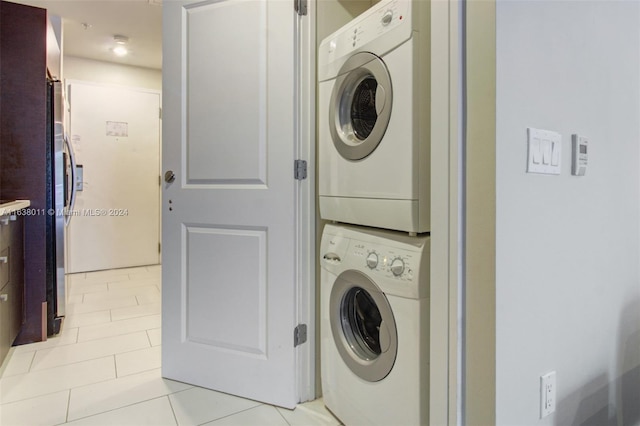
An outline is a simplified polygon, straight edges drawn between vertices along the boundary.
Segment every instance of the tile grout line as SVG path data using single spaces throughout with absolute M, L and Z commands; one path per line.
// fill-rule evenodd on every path
M 125 378 L 138 374 L 147 373 L 154 370 L 161 369 L 161 367 L 154 367 L 146 370 L 137 371 L 119 376 L 117 377 L 120 378 Z
M 41 372 L 50 370 L 55 368 L 70 367 L 77 364 L 94 361 L 117 355 L 115 354 L 105 354 L 105 355 L 94 357 L 96 358 L 90 358 L 72 362 L 64 364 L 60 364 L 34 370 L 31 370 L 26 373 L 15 374 L 7 377 L 14 377 L 22 375 L 33 374 Z M 134 351 L 129 351 L 125 353 L 133 352 Z M 140 349 L 146 349 L 145 347 Z M 54 391 L 50 393 L 55 393 Z
M 75 315 L 94 314 L 100 312 L 101 312 L 112 309 L 128 308 L 138 306 L 133 304 L 131 305 L 120 306 L 112 307 L 101 307 L 95 310 L 91 310 L 84 312 L 74 312 L 69 314 L 70 316 Z M 83 302 L 83 304 L 75 304 L 77 305 L 86 306 L 91 303 L 101 302 L 99 301 L 91 301 L 89 302 Z M 134 297 L 135 299 L 135 294 L 134 296 L 124 296 L 121 298 L 125 299 L 127 298 Z M 93 293 L 91 294 L 95 294 L 97 293 Z
M 241 410 L 224 416 L 209 420 L 203 423 L 201 423 L 197 426 L 202 426 L 208 423 L 215 421 L 221 420 L 250 410 L 256 409 L 262 406 L 268 405 L 270 404 L 259 403 L 259 405 Z M 285 423 L 289 424 L 288 423 L 285 418 Z
M 7 377 L 11 377 L 16 376 L 22 374 L 34 373 L 49 370 L 55 368 L 71 366 L 75 364 L 83 363 L 85 362 L 94 361 L 112 356 L 118 356 L 116 355 L 126 354 L 143 350 L 145 350 L 155 347 L 150 345 L 149 347 L 145 347 L 129 350 L 122 352 L 118 352 L 107 354 L 102 355 L 97 357 L 84 359 L 68 363 L 54 365 L 52 366 L 34 370 L 30 370 L 26 373 L 15 374 Z M 143 371 L 148 371 L 158 368 L 156 367 Z M 129 333 L 125 335 L 135 334 L 133 333 Z M 136 374 L 137 373 L 132 373 L 128 375 Z M 94 342 L 93 340 L 89 342 Z
M 292 424 L 288 422 L 288 421 L 284 416 L 278 407 L 274 406 L 273 406 L 280 416 L 285 422 L 287 425 L 292 426 Z
M 6 402 L 0 402 L 0 407 L 7 405 L 12 404 L 28 401 L 34 399 L 52 395 L 58 393 L 59 393 L 72 390 L 69 388 L 67 389 L 61 389 L 54 391 L 49 392 L 42 394 L 35 395 L 20 399 L 10 401 Z M 12 377 L 14 376 L 10 376 L 8 377 Z
M 160 312 L 156 312 L 158 313 L 146 313 L 141 315 L 124 318 L 113 320 L 112 318 L 111 322 L 116 323 L 120 321 L 123 321 L 136 319 L 159 315 L 162 313 Z M 150 304 L 139 305 L 135 306 L 144 306 L 152 305 L 152 303 L 148 303 Z M 99 324 L 94 324 L 97 325 L 107 324 L 107 322 L 106 321 L 105 323 Z M 122 309 L 120 308 L 113 308 L 116 309 Z M 126 308 L 130 308 L 130 307 L 123 307 Z M 131 308 L 134 307 L 132 305 Z
M 92 342 L 103 339 L 115 337 L 128 335 L 148 330 L 156 329 L 159 327 L 154 327 L 156 328 L 146 328 L 139 330 L 132 331 L 124 333 L 106 336 L 96 337 L 98 338 L 89 339 L 78 342 L 76 343 L 81 343 Z M 113 322 L 117 324 L 118 321 Z M 109 323 L 105 323 L 103 324 L 107 324 Z
M 116 354 L 113 354 L 112 356 L 113 358 L 114 370 L 116 378 L 116 380 L 121 377 L 118 375 L 118 371 L 116 358 Z
M 168 401 L 174 417 L 174 420 L 176 425 L 180 425 L 179 424 L 176 413 L 175 412 L 173 405 L 169 396 L 171 394 L 167 394 L 166 397 Z
M 81 417 L 76 418 L 71 420 L 72 421 L 76 421 L 93 417 L 107 413 L 130 407 L 151 401 L 158 399 L 160 399 L 169 395 L 161 395 L 163 396 L 158 396 L 147 399 L 129 404 L 128 405 L 124 405 L 120 407 L 109 409 L 105 411 L 99 412 Z
M 36 355 L 38 350 L 34 350 L 33 353 L 33 357 L 32 355 L 31 362 L 29 364 L 29 368 L 27 369 L 27 373 L 31 372 L 35 358 Z
M 79 343 L 82 343 L 77 341 L 78 335 L 76 335 L 76 341 L 74 342 L 63 343 L 44 347 L 39 349 L 35 349 L 22 352 L 19 352 L 19 354 L 38 351 L 39 350 L 51 349 L 59 347 L 67 346 Z M 34 342 L 29 344 L 37 344 L 46 342 L 47 341 L 43 341 L 41 342 Z M 18 346 L 16 347 L 21 347 L 26 345 L 20 345 L 22 346 Z M 80 328 L 78 327 L 72 327 L 72 329 L 75 328 Z
M 67 409 L 66 408 L 65 422 L 67 422 L 69 421 L 68 417 L 69 419 L 70 401 L 71 393 L 71 389 L 69 389 L 68 392 Z

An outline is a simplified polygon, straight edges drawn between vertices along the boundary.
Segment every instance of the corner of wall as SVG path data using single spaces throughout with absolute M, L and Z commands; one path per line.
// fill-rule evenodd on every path
M 466 2 L 467 88 L 466 171 L 466 291 L 465 329 L 466 339 L 464 367 L 464 420 L 464 425 L 495 424 L 496 418 L 496 286 L 495 256 L 496 250 L 496 84 L 496 0 Z

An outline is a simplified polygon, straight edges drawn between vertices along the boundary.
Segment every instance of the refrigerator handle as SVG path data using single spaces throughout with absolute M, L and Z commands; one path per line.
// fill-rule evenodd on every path
M 65 226 L 68 226 L 72 216 L 75 204 L 76 194 L 77 191 L 76 186 L 76 166 L 75 155 L 72 147 L 66 134 L 65 134 L 64 138 L 64 142 L 66 146 L 69 153 L 70 166 L 71 170 L 71 192 L 68 209 L 66 213 L 65 220 Z

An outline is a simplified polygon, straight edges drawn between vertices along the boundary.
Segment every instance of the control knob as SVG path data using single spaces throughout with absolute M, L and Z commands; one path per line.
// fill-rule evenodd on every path
M 393 11 L 391 10 L 387 10 L 383 15 L 381 19 L 382 24 L 385 26 L 391 23 L 391 22 L 393 18 Z
M 403 274 L 405 267 L 404 261 L 400 258 L 396 258 L 392 261 L 391 266 L 391 270 L 394 275 L 395 276 L 399 276 Z
M 378 257 L 376 253 L 374 252 L 370 252 L 366 259 L 367 266 L 371 269 L 375 269 L 377 267 L 378 263 Z

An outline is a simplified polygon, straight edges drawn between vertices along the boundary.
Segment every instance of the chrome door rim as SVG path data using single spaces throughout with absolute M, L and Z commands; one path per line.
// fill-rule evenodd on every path
M 377 147 L 381 141 L 388 126 L 391 114 L 393 96 L 390 75 L 383 61 L 376 55 L 366 52 L 359 52 L 349 58 L 341 68 L 334 85 L 330 102 L 329 121 L 329 126 L 334 146 L 343 157 L 349 160 L 360 160 L 371 154 Z M 354 97 L 354 92 L 366 78 L 373 78 L 377 84 L 375 107 L 378 116 L 370 133 L 363 139 L 359 138 L 353 128 L 350 111 Z
M 329 303 L 330 324 L 335 345 L 342 359 L 351 371 L 359 377 L 370 382 L 375 382 L 384 379 L 391 371 L 396 360 L 398 346 L 396 325 L 391 307 L 386 297 L 374 282 L 361 272 L 353 270 L 348 270 L 340 274 L 332 286 Z M 345 324 L 344 311 L 345 298 L 353 289 L 360 289 L 367 293 L 375 304 L 381 318 L 379 326 L 379 338 L 381 343 L 378 354 L 361 346 L 355 338 L 357 334 L 349 324 Z

